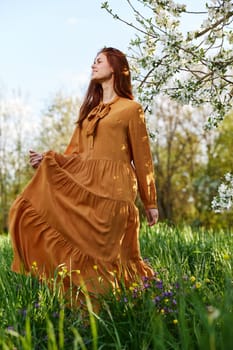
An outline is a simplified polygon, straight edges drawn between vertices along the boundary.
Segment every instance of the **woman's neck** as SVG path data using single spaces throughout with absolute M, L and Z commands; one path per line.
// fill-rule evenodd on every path
M 114 90 L 112 85 L 102 84 L 103 94 L 103 103 L 108 103 L 112 101 L 117 95 L 115 91 Z

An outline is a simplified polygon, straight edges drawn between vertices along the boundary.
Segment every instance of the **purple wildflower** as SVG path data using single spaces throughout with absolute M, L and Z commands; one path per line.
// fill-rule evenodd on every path
M 169 308 L 165 306 L 164 308 L 163 308 L 165 313 L 168 313 Z
M 162 295 L 165 297 L 169 297 L 173 296 L 173 292 L 169 291 L 166 291 L 165 293 L 164 291 Z
M 156 288 L 161 289 L 163 289 L 163 281 L 161 280 L 157 280 L 156 283 Z
M 154 299 L 154 303 L 156 304 L 160 302 L 161 300 L 162 299 L 158 296 L 157 295 Z
M 146 276 L 142 276 L 142 280 L 143 282 L 147 282 L 149 278 Z

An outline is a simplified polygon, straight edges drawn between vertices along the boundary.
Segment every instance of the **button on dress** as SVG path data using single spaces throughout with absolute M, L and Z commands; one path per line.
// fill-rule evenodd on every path
M 139 244 L 139 216 L 135 202 L 138 191 L 146 208 L 156 208 L 156 193 L 153 166 L 143 111 L 141 105 L 133 100 L 117 97 L 110 103 L 101 103 L 92 110 L 84 121 L 81 127 L 77 125 L 70 142 L 64 154 L 59 154 L 53 151 L 46 152 L 40 165 L 29 183 L 12 205 L 9 215 L 9 225 L 14 255 L 12 266 L 13 271 L 21 273 L 33 272 L 44 278 L 52 278 L 56 274 L 66 273 L 67 287 L 71 283 L 77 287 L 84 282 L 89 293 L 105 293 L 111 288 L 117 287 L 122 281 L 127 285 L 145 276 L 153 277 L 153 270 L 142 260 Z

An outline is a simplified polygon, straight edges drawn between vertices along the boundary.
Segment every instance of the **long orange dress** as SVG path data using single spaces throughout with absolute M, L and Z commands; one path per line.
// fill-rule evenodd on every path
M 81 280 L 85 282 L 87 290 L 92 293 L 105 293 L 109 288 L 116 287 L 121 280 L 128 285 L 139 278 L 153 275 L 153 270 L 141 259 L 138 235 L 139 231 L 139 217 L 135 202 L 138 188 L 142 200 L 146 208 L 156 208 L 156 194 L 152 161 L 143 111 L 140 104 L 135 101 L 120 97 L 116 97 L 111 103 L 103 104 L 102 102 L 89 113 L 81 128 L 77 126 L 64 155 L 50 151 L 46 152 L 44 158 L 30 182 L 12 205 L 9 216 L 9 224 L 14 254 L 12 270 L 21 274 L 37 270 L 39 276 L 52 277 L 56 271 L 67 271 L 74 285 L 79 287 Z

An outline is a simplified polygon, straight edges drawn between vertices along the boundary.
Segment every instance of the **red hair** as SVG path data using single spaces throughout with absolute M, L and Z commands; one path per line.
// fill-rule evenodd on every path
M 126 56 L 120 50 L 113 48 L 109 47 L 105 47 L 98 52 L 97 56 L 102 53 L 107 57 L 108 62 L 113 70 L 114 74 L 114 91 L 118 96 L 127 98 L 132 100 L 133 98 L 132 92 L 131 77 L 129 66 Z M 94 81 L 90 81 L 87 91 L 86 95 L 80 109 L 78 123 L 80 126 L 84 120 L 92 109 L 99 104 L 102 99 L 103 95 L 102 87 L 100 83 Z

